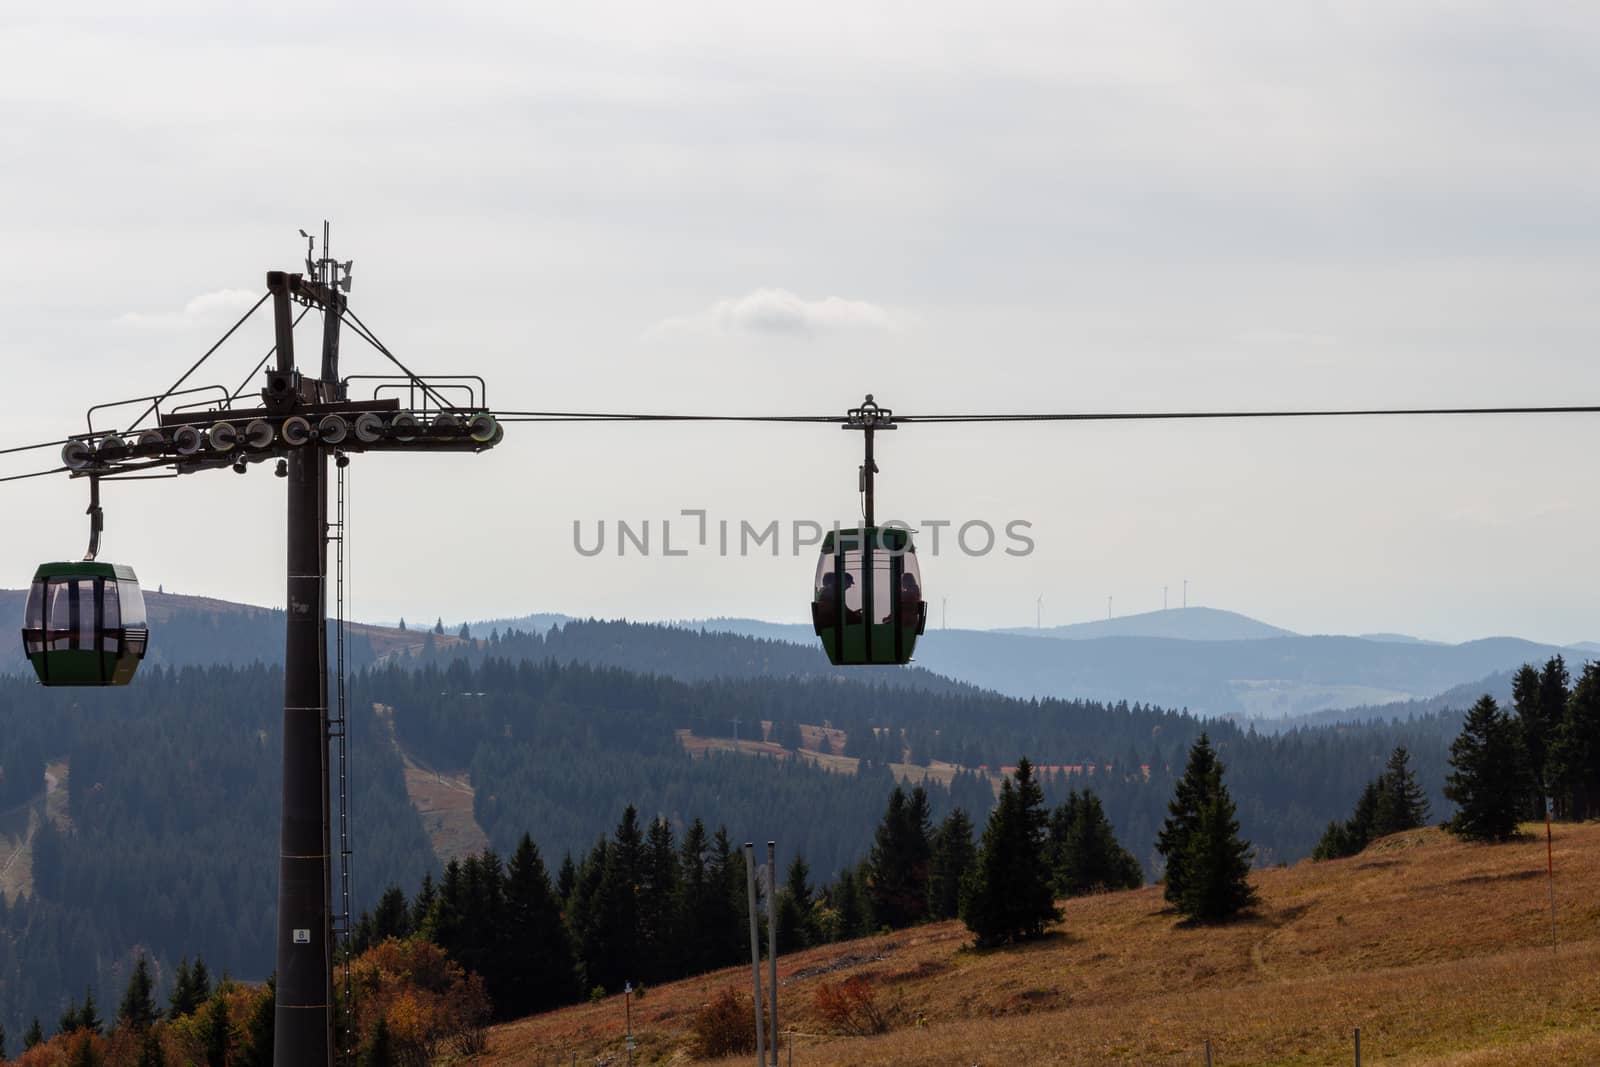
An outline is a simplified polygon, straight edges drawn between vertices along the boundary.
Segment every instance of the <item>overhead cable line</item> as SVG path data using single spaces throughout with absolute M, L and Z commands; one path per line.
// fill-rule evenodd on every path
M 1198 420 L 1271 419 L 1300 418 L 1467 415 L 1563 414 L 1600 413 L 1600 405 L 1570 405 L 1564 406 L 1431 407 L 1286 410 L 1174 411 L 1154 412 L 1104 412 L 920 415 L 895 415 L 895 422 L 932 424 L 957 423 Z
M 1600 414 L 1600 405 L 1508 405 L 1504 406 L 1185 411 L 1017 413 L 965 413 L 892 416 L 895 423 L 933 425 L 1062 422 L 1124 422 L 1385 417 Z M 616 412 L 530 411 L 496 411 L 497 421 L 511 423 L 711 423 L 823 425 L 848 425 L 849 418 L 839 415 L 724 414 Z M 391 355 L 357 320 L 351 327 L 445 407 L 450 407 L 434 390 Z M 69 437 L 0 449 L 0 456 L 60 446 L 75 439 Z M 49 470 L 0 478 L 0 483 L 67 471 L 65 466 Z M 187 372 L 165 395 L 170 395 L 188 376 Z M 240 389 L 229 400 L 243 395 Z
M 60 466 L 52 469 L 23 474 L 0 477 L 0 482 L 8 482 L 47 476 L 63 472 L 69 469 L 64 466 Z
M 1436 407 L 1264 410 L 1020 413 L 893 415 L 892 422 L 908 424 L 959 424 L 972 423 L 1222 420 L 1352 417 L 1550 414 L 1600 413 L 1600 404 L 1557 406 Z M 701 422 L 847 424 L 847 415 L 741 415 L 652 413 L 497 411 L 497 420 L 508 422 Z

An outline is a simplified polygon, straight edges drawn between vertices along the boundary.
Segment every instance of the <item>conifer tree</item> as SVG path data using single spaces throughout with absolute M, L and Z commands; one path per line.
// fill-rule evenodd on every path
M 92 988 L 86 988 L 84 1003 L 79 1015 L 78 1027 L 98 1036 L 102 1032 L 103 1022 L 99 1015 L 94 999 Z
M 589 980 L 610 990 L 620 990 L 626 980 L 636 976 L 639 963 L 639 895 L 644 855 L 644 845 L 635 807 L 628 805 L 607 849 L 593 905 L 595 925 L 592 954 L 586 953 L 585 962 L 590 971 Z
M 1227 919 L 1255 903 L 1257 896 L 1248 879 L 1251 863 L 1250 845 L 1238 837 L 1239 827 L 1234 804 L 1224 786 L 1205 798 L 1199 810 L 1196 831 L 1186 843 L 1184 861 L 1187 871 L 1184 894 L 1178 903 L 1179 911 L 1188 918 L 1202 922 L 1215 922 Z
M 1548 774 L 1547 759 L 1554 736 L 1561 723 L 1561 715 L 1553 721 L 1546 721 L 1543 694 L 1543 676 L 1532 664 L 1524 664 L 1514 675 L 1512 685 L 1512 706 L 1517 715 L 1528 760 L 1528 768 L 1533 794 L 1524 815 L 1542 818 L 1545 788 Z M 1561 661 L 1558 656 L 1547 663 L 1546 671 Z
M 1367 782 L 1357 801 L 1350 820 L 1345 824 L 1344 849 L 1339 855 L 1352 855 L 1363 850 L 1375 835 L 1375 830 L 1379 823 L 1379 811 L 1384 795 L 1384 779 L 1382 775 Z
M 711 854 L 707 866 L 708 890 L 713 894 L 710 905 L 711 927 L 714 931 L 715 959 L 718 966 L 738 962 L 747 948 L 745 929 L 748 920 L 744 856 L 734 848 L 725 827 L 719 827 L 712 840 Z
M 1600 805 L 1600 663 L 1592 662 L 1586 664 L 1567 701 L 1562 720 L 1554 733 L 1550 756 L 1569 817 L 1580 821 L 1591 817 Z
M 973 839 L 973 826 L 965 811 L 958 806 L 947 815 L 935 833 L 932 846 L 928 887 L 928 917 L 934 920 L 944 920 L 958 917 L 960 910 L 961 886 L 976 860 L 977 851 Z
M 431 873 L 425 872 L 416 897 L 412 902 L 409 924 L 411 930 L 431 937 L 432 913 L 437 901 L 437 891 Z
M 594 960 L 598 959 L 601 948 L 601 922 L 598 910 L 598 895 L 609 849 L 608 839 L 602 835 L 588 853 L 584 855 L 578 867 L 575 886 L 565 908 L 564 916 L 583 970 L 582 983 L 586 989 L 596 982 Z
M 123 1024 L 142 1032 L 152 1026 L 158 1014 L 153 997 L 153 983 L 146 959 L 141 955 L 137 961 L 119 1007 L 118 1016 Z
M 809 868 L 802 856 L 796 855 L 788 869 L 784 885 L 777 902 L 777 940 L 780 953 L 795 951 L 815 943 L 814 904 L 812 890 L 809 880 Z
M 1537 774 L 1534 784 L 1555 794 L 1557 814 L 1564 818 L 1570 817 L 1570 796 L 1566 795 L 1563 753 L 1557 751 L 1562 739 L 1563 726 L 1567 718 L 1571 693 L 1571 679 L 1563 657 L 1557 656 L 1547 661 L 1539 675 L 1539 719 L 1543 728 L 1545 750 L 1542 765 L 1536 768 L 1530 767 L 1530 774 Z M 1536 805 L 1535 817 L 1543 818 L 1544 813 L 1542 805 Z
M 201 1023 L 200 1035 L 207 1067 L 227 1067 L 232 1046 L 232 1035 L 227 1000 L 219 989 L 207 1002 Z
M 931 856 L 929 806 L 926 791 L 918 785 L 909 796 L 897 785 L 891 792 L 885 814 L 877 830 L 870 856 L 871 872 L 870 888 L 877 922 L 895 930 L 923 920 L 927 907 L 927 882 Z
M 196 1010 L 210 998 L 213 992 L 211 979 L 203 957 L 197 956 L 191 970 L 191 984 L 194 997 Z
M 570 900 L 576 883 L 577 871 L 572 854 L 569 850 L 564 855 L 556 881 L 556 892 L 563 906 Z
M 870 932 L 871 924 L 867 906 L 860 888 L 860 881 L 855 870 L 848 868 L 841 873 L 834 887 L 834 905 L 838 914 L 838 935 L 840 939 L 848 940 Z
M 1514 838 L 1526 798 L 1524 759 L 1515 722 L 1499 708 L 1497 702 L 1486 694 L 1475 704 L 1464 720 L 1462 732 L 1451 745 L 1450 763 L 1454 770 L 1447 778 L 1444 794 L 1459 807 L 1449 827 L 1461 836 L 1473 839 L 1503 841 Z
M 1048 867 L 1044 855 L 1048 817 L 1041 789 L 1033 778 L 1031 763 L 1025 757 L 1019 760 L 1014 776 L 1003 781 L 999 801 L 989 817 L 978 859 L 964 888 L 960 915 L 982 948 L 1039 937 L 1046 926 L 1062 917 L 1053 900 Z
M 499 969 L 502 976 L 500 984 L 491 990 L 497 1014 L 504 1018 L 514 1018 L 540 1011 L 571 1001 L 578 993 L 576 961 L 543 860 L 529 835 L 524 834 L 506 872 L 506 922 L 502 943 L 509 957 Z
M 23 1048 L 25 1052 L 44 1042 L 44 1035 L 39 1018 L 34 1015 L 28 1028 L 24 1033 L 23 1040 Z
M 391 937 L 403 938 L 409 935 L 412 929 L 410 912 L 403 891 L 397 886 L 390 886 L 382 895 L 371 918 L 371 934 L 368 942 L 375 944 Z
M 670 825 L 663 816 L 652 821 L 646 836 L 639 894 L 640 962 L 634 977 L 657 981 L 670 974 L 678 964 L 681 930 L 678 922 L 680 916 L 681 870 L 675 839 Z
M 1075 896 L 1098 891 L 1136 888 L 1143 884 L 1143 871 L 1137 860 L 1118 842 L 1098 796 L 1087 788 L 1080 794 L 1075 789 L 1051 816 L 1049 859 L 1055 894 L 1063 896 Z
M 1425 793 L 1417 782 L 1409 761 L 1409 753 L 1404 745 L 1399 745 L 1392 752 L 1378 783 L 1379 792 L 1373 816 L 1371 837 L 1379 837 L 1419 828 L 1425 825 L 1430 813 Z
M 1248 882 L 1251 855 L 1249 843 L 1239 838 L 1235 807 L 1222 780 L 1223 767 L 1204 732 L 1191 749 L 1183 778 L 1176 785 L 1168 816 L 1158 836 L 1157 848 L 1166 860 L 1165 898 L 1184 916 L 1207 923 L 1230 917 L 1252 903 L 1256 897 Z
M 703 822 L 697 818 L 685 831 L 680 847 L 681 882 L 679 927 L 682 932 L 684 961 L 691 973 L 713 969 L 715 956 L 715 924 L 717 917 L 707 866 L 710 844 Z

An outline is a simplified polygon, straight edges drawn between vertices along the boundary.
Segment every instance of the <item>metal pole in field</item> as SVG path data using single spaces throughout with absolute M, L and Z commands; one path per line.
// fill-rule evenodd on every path
M 778 1054 L 779 1037 L 778 1020 L 777 941 L 776 912 L 776 868 L 775 841 L 768 840 L 768 898 L 767 902 L 768 918 L 770 982 L 769 994 L 770 1000 L 770 1067 L 779 1067 Z
M 1553 843 L 1551 825 L 1551 813 L 1552 803 L 1547 790 L 1545 800 L 1545 806 L 1547 837 L 1547 870 L 1551 916 L 1552 942 L 1552 954 L 1557 951 L 1556 909 L 1553 878 Z
M 756 889 L 755 856 L 753 842 L 746 842 L 744 847 L 746 860 L 748 905 L 753 981 L 753 993 L 757 1059 L 757 1067 L 765 1067 L 765 1059 L 763 1038 L 764 1032 L 764 1017 L 761 987 L 760 967 L 759 916 Z
M 1206 1038 L 1205 1045 L 1206 1067 L 1212 1067 L 1212 1053 L 1210 1039 Z
M 631 980 L 625 982 L 625 1048 L 628 1067 L 632 1067 L 632 1055 L 634 1044 L 631 1029 L 631 998 L 632 988 Z
M 1360 1067 L 1361 1063 L 1361 1050 L 1360 1027 L 1355 1027 L 1354 1032 L 1355 1062 L 1355 1067 Z

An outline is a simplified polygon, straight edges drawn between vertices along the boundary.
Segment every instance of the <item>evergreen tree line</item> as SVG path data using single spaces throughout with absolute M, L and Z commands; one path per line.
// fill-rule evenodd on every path
M 724 679 L 817 679 L 946 693 L 975 692 L 974 687 L 918 667 L 836 668 L 817 647 L 787 641 L 746 636 L 721 631 L 693 630 L 670 624 L 591 619 L 568 621 L 537 634 L 514 628 L 492 629 L 469 645 L 427 648 L 397 665 L 404 667 L 445 666 L 459 659 L 475 666 L 492 659 L 586 665 L 613 668 L 690 682 Z M 713 726 L 718 732 L 706 736 L 732 736 L 732 726 L 725 722 Z M 458 637 L 475 636 L 464 625 Z
M 600 838 L 579 859 L 567 854 L 552 876 L 531 836 L 523 835 L 508 863 L 492 850 L 448 864 L 438 884 L 428 877 L 413 898 L 393 885 L 358 923 L 352 951 L 360 953 L 388 938 L 422 937 L 438 945 L 460 966 L 483 977 L 497 1018 L 512 1018 L 578 1000 L 594 991 L 669 981 L 740 962 L 749 957 L 747 857 L 723 826 L 712 832 L 697 818 L 679 836 L 665 816 L 644 822 L 629 805 L 611 834 Z M 1144 882 L 1139 863 L 1120 846 L 1095 794 L 1075 791 L 1052 813 L 1026 759 L 1005 782 L 981 842 L 975 841 L 972 819 L 958 806 L 936 824 L 927 788 L 893 785 L 867 855 L 826 885 L 814 885 L 805 855 L 791 857 L 773 903 L 779 952 L 962 916 L 986 945 L 1037 934 L 1054 915 L 1054 897 L 1134 887 Z M 766 946 L 767 886 L 759 884 L 757 926 Z M 1014 929 L 1016 913 L 1044 908 L 1026 928 Z
M 723 679 L 692 684 L 575 664 L 487 659 L 475 663 L 460 659 L 410 670 L 388 665 L 359 680 L 360 696 L 393 707 L 396 733 L 414 757 L 444 768 L 470 770 L 478 790 L 477 818 L 498 850 L 508 854 L 525 826 L 548 827 L 546 846 L 559 852 L 586 847 L 596 831 L 595 814 L 633 802 L 648 810 L 694 813 L 743 833 L 792 836 L 818 824 L 802 815 L 828 790 L 827 780 L 782 779 L 778 788 L 798 790 L 794 808 L 753 797 L 755 809 L 796 812 L 793 827 L 739 827 L 737 809 L 716 810 L 718 787 L 706 767 L 685 760 L 675 731 L 727 736 L 738 718 L 745 738 L 759 735 L 766 720 L 773 740 L 795 742 L 806 726 L 831 726 L 846 733 L 846 749 L 873 766 L 923 762 L 917 751 L 996 772 L 1008 753 L 1032 752 L 1052 806 L 1078 785 L 1091 784 L 1111 818 L 1131 841 L 1152 842 L 1164 816 L 1163 808 L 1191 747 L 1204 730 L 1230 761 L 1233 791 L 1263 863 L 1289 862 L 1310 854 L 1330 819 L 1346 811 L 1353 791 L 1380 771 L 1394 745 L 1405 744 L 1434 807 L 1442 810 L 1447 747 L 1462 721 L 1457 713 L 1333 728 L 1319 727 L 1266 735 L 1161 709 L 1065 700 L 1025 701 L 972 692 L 946 693 L 801 679 Z M 830 875 L 862 850 L 860 837 L 832 850 L 820 839 L 803 844 L 818 870 Z M 993 801 L 980 800 L 989 783 L 973 777 L 952 783 L 953 804 L 980 818 Z M 862 827 L 881 793 L 851 794 L 851 819 L 826 825 Z M 628 794 L 613 769 L 621 760 L 646 784 Z M 1147 868 L 1160 863 L 1154 850 L 1141 844 L 1137 857 Z M 954 750 L 927 750 L 928 738 Z M 1051 768 L 1073 764 L 1076 774 Z
M 62 694 L 25 679 L 0 678 L 0 766 L 7 780 L 30 780 L 32 798 L 0 827 L 15 843 L 32 831 L 32 890 L 8 903 L 0 893 L 0 1027 L 20 1035 L 34 1016 L 49 1022 L 88 987 L 105 1002 L 143 953 L 160 996 L 171 990 L 181 955 L 198 953 L 230 972 L 260 980 L 273 968 L 277 897 L 276 841 L 281 773 L 282 674 L 276 667 L 170 669 L 147 663 L 133 686 Z M 406 792 L 403 769 L 386 727 L 364 706 L 352 701 L 350 746 L 358 850 L 354 883 L 358 906 L 369 907 L 387 882 L 413 879 L 438 865 Z M 62 808 L 62 819 L 46 817 L 44 764 L 45 758 L 62 764 L 49 811 Z
M 1515 836 L 1522 821 L 1545 818 L 1581 820 L 1589 817 L 1600 794 L 1600 663 L 1588 663 L 1573 686 L 1563 659 L 1557 655 L 1540 668 L 1528 663 L 1513 677 L 1511 711 L 1503 710 L 1492 696 L 1485 693 L 1465 716 L 1460 733 L 1451 743 L 1444 795 L 1457 809 L 1446 825 L 1465 838 L 1503 841 Z M 1312 857 L 1329 859 L 1356 854 L 1374 838 L 1425 825 L 1431 807 L 1411 768 L 1409 751 L 1402 745 L 1393 751 L 1384 772 L 1365 786 L 1348 821 L 1330 823 Z
M 49 1038 L 39 1017 L 35 1015 L 21 1036 L 19 1054 L 44 1046 L 48 1061 L 72 1067 L 166 1067 L 178 1064 L 208 1067 L 272 1067 L 275 1011 L 273 983 L 261 988 L 240 987 L 225 976 L 215 986 L 202 959 L 180 961 L 164 1008 L 159 1001 L 151 966 L 141 955 L 132 969 L 113 1019 L 104 1019 L 91 989 L 86 990 L 82 1001 L 69 1000 Z M 0 1061 L 9 1053 L 4 1030 L 0 1028 Z

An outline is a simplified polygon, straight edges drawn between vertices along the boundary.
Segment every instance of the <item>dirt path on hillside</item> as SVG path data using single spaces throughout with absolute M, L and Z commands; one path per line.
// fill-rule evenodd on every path
M 391 742 L 402 761 L 407 795 L 419 815 L 434 852 L 442 862 L 480 853 L 488 847 L 488 838 L 476 821 L 473 809 L 475 790 L 467 773 L 446 773 L 429 768 L 412 757 L 399 742 L 393 728 L 393 709 L 381 705 L 375 710 L 388 729 Z
M 0 856 L 0 892 L 10 904 L 20 896 L 32 893 L 32 844 L 43 818 L 51 818 L 59 825 L 71 826 L 65 811 L 67 764 L 62 761 L 48 764 L 44 776 L 46 789 L 26 802 L 0 814 L 0 825 L 22 815 L 24 821 L 20 835 L 0 834 Z

